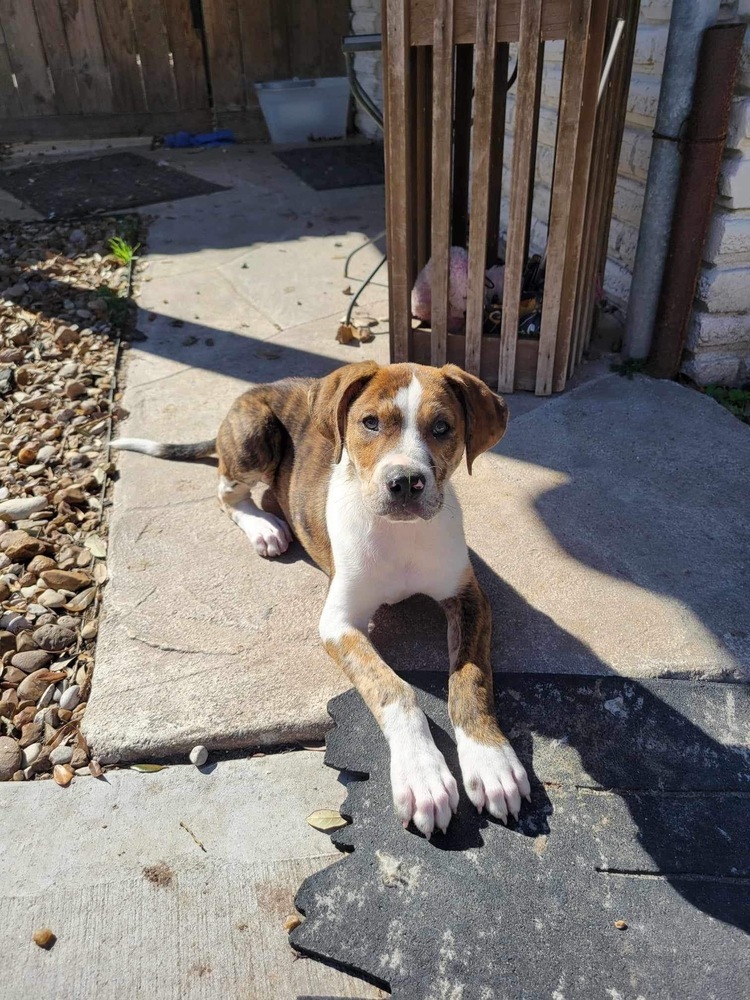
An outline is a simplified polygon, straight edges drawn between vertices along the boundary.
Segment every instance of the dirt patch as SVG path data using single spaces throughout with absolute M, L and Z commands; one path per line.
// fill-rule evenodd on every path
M 174 874 L 170 867 L 163 862 L 154 865 L 146 866 L 143 870 L 143 875 L 146 880 L 161 888 L 166 888 L 171 884 Z

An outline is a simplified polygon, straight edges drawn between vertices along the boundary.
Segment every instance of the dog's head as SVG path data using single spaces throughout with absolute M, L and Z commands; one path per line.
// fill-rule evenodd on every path
M 479 379 L 452 365 L 437 368 L 413 364 L 377 365 L 374 361 L 346 365 L 312 385 L 309 396 L 311 419 L 319 431 L 333 443 L 335 463 L 341 462 L 344 449 L 361 484 L 363 498 L 373 513 L 391 520 L 431 519 L 442 507 L 445 484 L 465 453 L 469 473 L 476 457 L 496 444 L 505 433 L 508 417 L 507 404 Z

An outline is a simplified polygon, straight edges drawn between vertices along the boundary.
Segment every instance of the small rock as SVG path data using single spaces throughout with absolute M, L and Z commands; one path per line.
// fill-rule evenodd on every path
M 73 748 L 70 746 L 64 745 L 60 745 L 51 751 L 49 759 L 54 766 L 60 764 L 66 764 L 70 763 L 73 757 Z
M 65 394 L 69 399 L 74 400 L 79 398 L 87 393 L 88 387 L 83 383 L 79 381 L 72 381 L 67 383 L 65 390 Z
M 9 598 L 11 592 L 8 583 L 3 580 L 0 580 L 0 602 L 5 601 Z
M 76 632 L 80 626 L 80 620 L 68 615 L 62 615 L 56 619 L 56 624 L 59 626 Z
M 45 548 L 45 543 L 22 530 L 14 530 L 0 536 L 0 548 L 12 561 L 25 561 L 43 553 Z
M 38 758 L 42 748 L 41 742 L 36 742 L 26 747 L 22 752 L 22 766 L 24 769 L 30 766 Z
M 19 768 L 13 775 L 11 781 L 22 781 L 26 780 L 24 770 Z
M 37 460 L 39 463 L 46 464 L 57 455 L 57 448 L 52 445 L 46 445 L 39 449 L 37 456 Z
M 98 632 L 98 619 L 94 619 L 91 621 L 86 623 L 81 630 L 81 637 L 86 640 L 95 638 Z
M 18 652 L 12 657 L 11 662 L 12 666 L 16 667 L 28 674 L 45 667 L 51 662 L 51 655 L 43 650 L 35 649 L 27 651 Z
M 33 637 L 38 646 L 42 649 L 54 652 L 62 650 L 73 644 L 76 639 L 76 635 L 73 630 L 59 624 L 46 624 L 36 629 L 33 633 Z
M 38 497 L 23 497 L 13 498 L 0 502 L 0 520 L 11 521 L 28 518 L 32 514 L 42 510 L 47 506 L 47 499 L 43 496 Z
M 56 935 L 48 928 L 43 928 L 33 932 L 33 941 L 41 948 L 47 950 L 51 949 L 57 940 Z
M 3 630 L 4 631 L 0 631 L 0 657 L 7 652 L 12 651 L 16 649 L 16 636 L 11 632 Z
M 79 685 L 72 685 L 61 695 L 59 703 L 60 708 L 73 711 L 72 710 L 76 708 L 80 701 L 80 690 Z
M 21 632 L 31 630 L 33 627 L 32 623 L 27 619 L 20 615 L 15 615 L 6 625 L 7 630 L 17 636 Z
M 17 456 L 18 463 L 23 467 L 30 466 L 35 462 L 37 455 L 37 449 L 32 445 L 27 445 L 20 449 Z
M 0 781 L 7 781 L 12 779 L 14 774 L 20 767 L 22 755 L 20 747 L 17 742 L 9 737 L 0 737 Z
M 51 671 L 44 669 L 39 669 L 27 675 L 23 681 L 19 684 L 18 691 L 18 695 L 21 700 L 30 700 L 36 703 L 42 696 L 51 682 L 57 678 Z
M 196 767 L 200 767 L 204 765 L 208 758 L 208 749 L 204 746 L 200 745 L 193 748 L 190 752 L 189 756 L 190 762 L 194 764 Z
M 56 564 L 53 558 L 42 555 L 37 555 L 29 563 L 27 568 L 29 572 L 39 575 L 49 570 L 52 570 L 56 568 Z
M 52 589 L 46 589 L 38 599 L 39 604 L 46 608 L 62 607 L 66 604 L 67 600 L 65 596 Z
M 4 678 L 5 683 L 19 685 L 25 678 L 25 673 L 17 668 L 8 666 L 5 671 Z
M 40 577 L 40 584 L 55 590 L 77 591 L 91 582 L 89 574 L 80 571 L 76 572 L 68 571 L 57 569 L 51 569 L 44 572 Z
M 74 770 L 67 764 L 59 764 L 54 766 L 53 771 L 53 778 L 57 784 L 63 787 L 68 787 L 74 776 Z

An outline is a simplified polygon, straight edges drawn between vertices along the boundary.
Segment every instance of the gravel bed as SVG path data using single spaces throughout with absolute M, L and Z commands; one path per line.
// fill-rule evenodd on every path
M 113 420 L 124 415 L 119 408 L 116 383 L 121 329 L 129 317 L 127 268 L 109 253 L 109 237 L 123 235 L 134 244 L 137 218 L 98 218 L 76 223 L 0 223 L 0 530 L 0 781 L 51 778 L 64 787 L 78 774 L 102 774 L 79 729 L 91 686 L 101 594 L 107 580 L 106 556 L 108 491 L 114 469 L 108 454 Z

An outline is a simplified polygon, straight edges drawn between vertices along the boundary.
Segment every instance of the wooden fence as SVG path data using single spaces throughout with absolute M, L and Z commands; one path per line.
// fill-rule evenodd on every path
M 604 259 L 638 13 L 637 0 L 385 0 L 387 209 L 392 359 L 437 364 L 454 361 L 504 391 L 529 388 L 543 395 L 562 389 L 589 340 L 597 281 Z M 544 45 L 552 40 L 565 42 L 540 324 L 535 336 L 519 338 L 519 313 L 529 245 Z M 517 71 L 510 179 L 510 205 L 504 253 L 505 277 L 501 322 L 492 335 L 486 331 L 485 270 L 498 262 L 500 211 L 511 44 L 517 44 Z M 449 262 L 451 245 L 468 250 L 468 289 L 465 332 L 448 333 Z M 412 328 L 410 295 L 416 274 L 432 258 L 432 317 L 429 329 Z M 604 57 L 620 17 L 627 23 L 602 101 L 597 102 Z
M 156 134 L 172 131 L 232 127 L 244 138 L 263 139 L 266 135 L 253 83 L 278 79 L 343 75 L 345 70 L 339 43 L 348 30 L 348 0 L 0 0 L 0 138 L 4 141 Z

